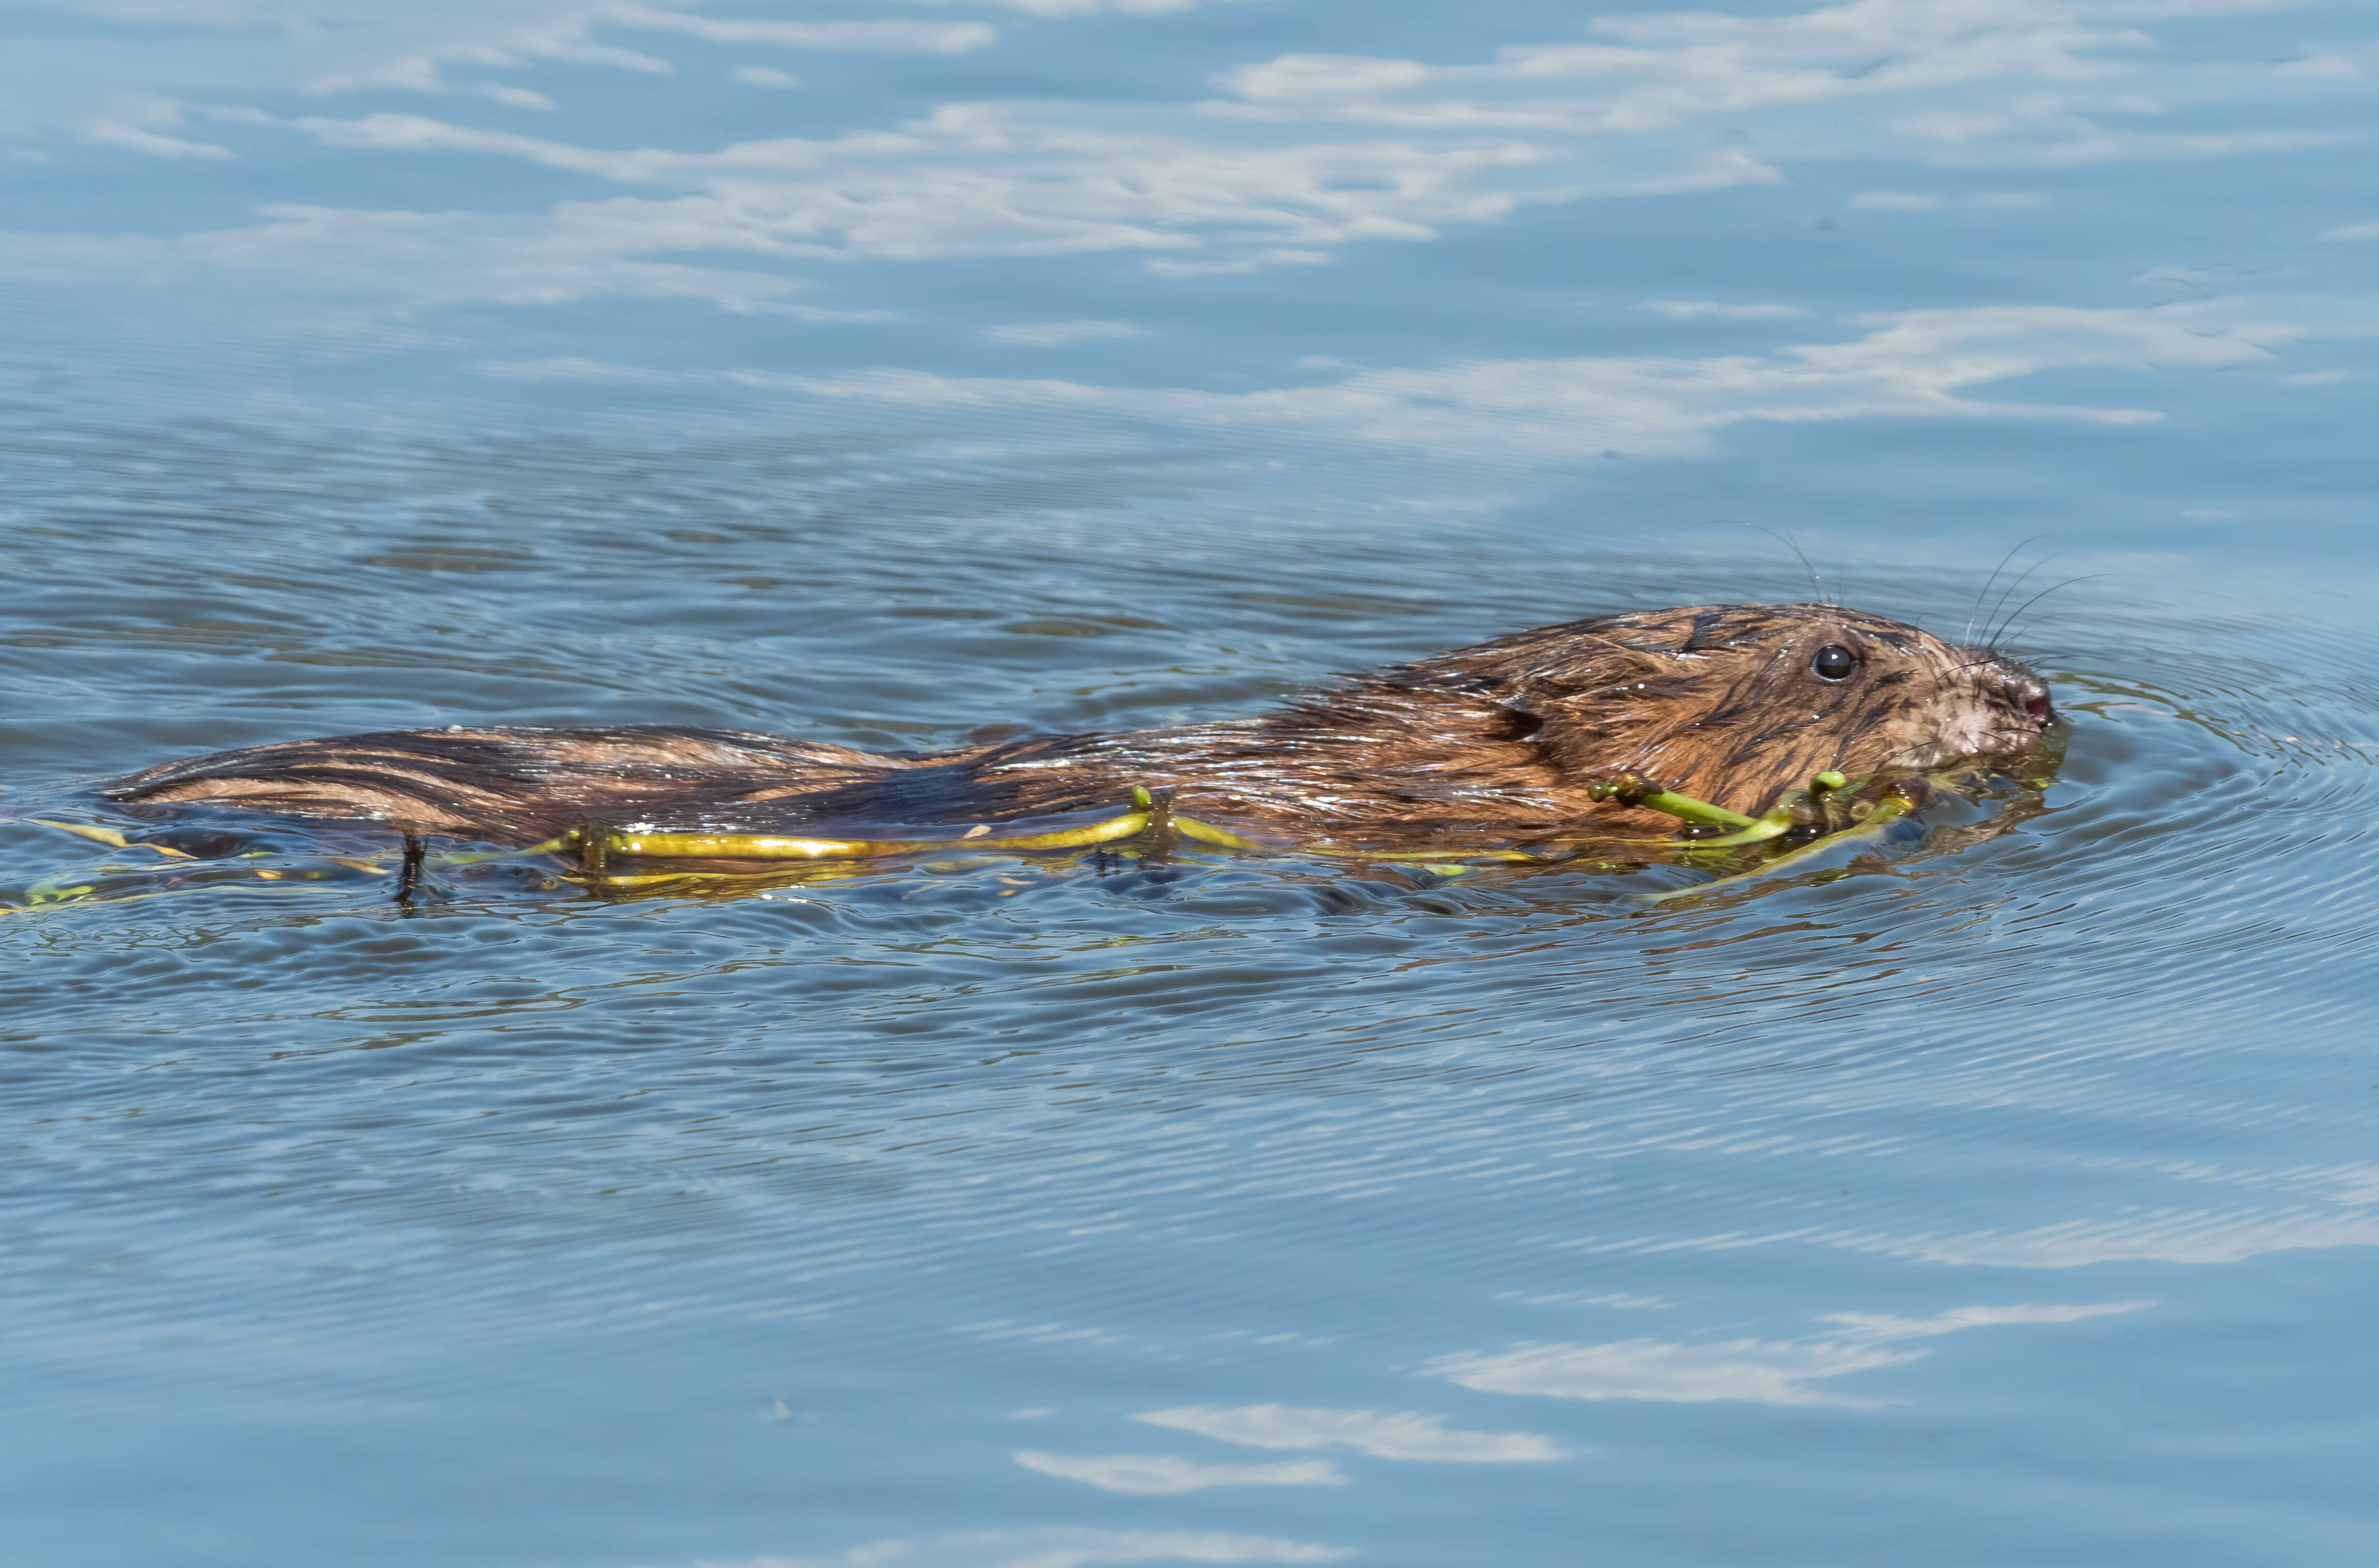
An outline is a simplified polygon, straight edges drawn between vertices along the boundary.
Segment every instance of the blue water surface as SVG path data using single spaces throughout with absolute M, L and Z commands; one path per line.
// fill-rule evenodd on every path
M 2379 716 L 2371 423 L 2379 253 L 2369 6 L 2239 0 L 1784 0 L 1706 11 L 1294 0 L 53 0 L 0 9 L 0 1106 L 6 1117 L 0 1536 L 11 1564 L 1093 1568 L 1120 1563 L 2327 1566 L 2373 1558 L 2379 1071 L 2371 1051 Z M 1082 730 L 1243 715 L 1325 675 L 1609 609 L 1817 596 L 2000 641 L 2050 675 L 2071 735 L 2043 806 L 1967 843 L 1646 908 L 1621 877 L 1191 856 L 1174 866 L 962 858 L 739 897 L 598 900 L 569 886 L 457 876 L 403 908 L 377 873 L 42 902 L 124 859 L 27 819 L 91 819 L 93 779 L 193 752 L 397 724 L 719 723 L 876 747 L 950 745 L 987 723 Z

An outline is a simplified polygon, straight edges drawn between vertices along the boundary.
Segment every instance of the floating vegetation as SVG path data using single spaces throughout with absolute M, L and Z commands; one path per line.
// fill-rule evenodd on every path
M 1756 817 L 1678 793 L 1634 774 L 1595 787 L 1595 799 L 1678 818 L 1677 833 L 1653 839 L 1584 835 L 1503 845 L 1371 846 L 1323 839 L 1264 842 L 1176 811 L 1172 790 L 1134 788 L 1123 811 L 1041 830 L 1003 834 L 980 825 L 954 837 L 831 838 L 591 823 L 527 848 L 458 848 L 433 854 L 422 838 L 405 833 L 397 852 L 286 854 L 250 830 L 175 826 L 133 835 L 103 824 L 42 817 L 3 819 L 73 835 L 138 860 L 104 862 L 0 890 L 0 907 L 29 909 L 234 886 L 383 883 L 403 905 L 445 896 L 441 886 L 459 880 L 542 891 L 574 887 L 606 899 L 657 894 L 730 896 L 900 868 L 936 872 L 994 857 L 1127 858 L 1149 865 L 1186 853 L 1260 854 L 1387 865 L 1445 879 L 1490 867 L 1555 867 L 1617 874 L 1664 864 L 1710 874 L 1693 885 L 1639 897 L 1660 903 L 1789 869 L 1805 869 L 1822 850 L 1893 834 L 1913 839 L 1912 820 L 1944 790 L 1969 799 L 1982 781 L 1974 774 L 1854 778 L 1824 771 Z

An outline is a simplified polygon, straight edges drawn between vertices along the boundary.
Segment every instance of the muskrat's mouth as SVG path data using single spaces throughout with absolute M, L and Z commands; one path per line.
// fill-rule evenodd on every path
M 1934 774 L 1969 765 L 2004 766 L 2041 753 L 2047 743 L 2046 730 L 1996 731 L 1983 737 L 1979 742 L 1937 742 L 1905 754 L 1896 766 L 1899 769 L 1922 775 Z

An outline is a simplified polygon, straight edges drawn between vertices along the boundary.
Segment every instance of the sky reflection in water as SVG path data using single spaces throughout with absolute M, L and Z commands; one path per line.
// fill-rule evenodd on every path
M 2365 7 L 2176 0 L 1643 12 L 1214 0 L 447 6 L 60 0 L 0 21 L 0 369 L 14 573 L 0 630 L 12 802 L 184 752 L 385 724 L 670 720 L 931 746 L 990 721 L 1081 729 L 1243 713 L 1317 675 L 1604 608 L 1811 592 L 1778 530 L 1846 601 L 1955 630 L 2002 554 L 2068 587 L 2015 621 L 2080 727 L 2047 816 L 1959 855 L 1632 916 L 1588 877 L 1338 873 L 1219 860 L 1101 875 L 994 862 L 706 903 L 620 905 L 485 887 L 402 922 L 366 887 L 221 892 L 0 917 L 10 1126 L 8 1512 L 40 1563 L 792 1563 L 979 1568 L 1137 1563 L 2332 1563 L 2369 1555 L 2364 1302 L 2379 1222 L 2369 1068 L 2373 303 L 2379 234 L 2367 111 L 2379 36 Z M 6 826 L 0 882 L 56 863 L 55 838 Z

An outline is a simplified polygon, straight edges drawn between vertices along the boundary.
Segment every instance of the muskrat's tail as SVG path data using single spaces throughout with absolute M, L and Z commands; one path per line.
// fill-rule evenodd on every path
M 740 731 L 657 727 L 583 730 L 452 727 L 441 730 L 368 732 L 226 751 L 160 766 L 102 786 L 103 797 L 125 802 L 214 802 L 244 809 L 315 817 L 375 819 L 413 831 L 465 835 L 501 842 L 534 843 L 592 820 L 610 823 L 671 814 L 756 792 L 820 788 L 900 766 L 856 751 Z

